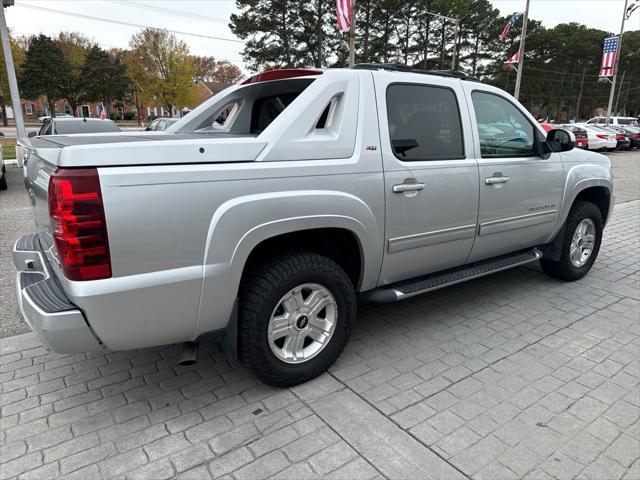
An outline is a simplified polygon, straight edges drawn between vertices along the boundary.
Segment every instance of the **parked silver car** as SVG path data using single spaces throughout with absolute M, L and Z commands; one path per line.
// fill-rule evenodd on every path
M 51 349 L 60 352 L 131 349 L 182 342 L 184 361 L 195 361 L 198 341 L 220 341 L 265 383 L 282 386 L 304 382 L 325 370 L 342 352 L 355 325 L 357 305 L 363 302 L 392 302 L 537 260 L 548 275 L 570 281 L 585 276 L 597 258 L 604 227 L 614 205 L 610 160 L 600 154 L 576 149 L 573 134 L 560 128 L 546 134 L 527 110 L 506 92 L 459 73 L 401 71 L 389 65 L 361 65 L 351 69 L 265 71 L 219 93 L 172 126 L 168 134 L 117 133 L 97 135 L 35 137 L 27 168 L 38 232 L 19 238 L 13 250 L 23 317 Z

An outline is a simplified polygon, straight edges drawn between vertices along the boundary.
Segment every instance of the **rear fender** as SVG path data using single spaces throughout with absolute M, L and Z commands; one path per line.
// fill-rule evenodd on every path
M 308 229 L 329 228 L 343 228 L 355 234 L 361 248 L 362 266 L 359 289 L 364 290 L 375 287 L 382 259 L 383 231 L 379 226 L 374 214 L 364 201 L 346 192 L 316 190 L 265 193 L 238 197 L 224 203 L 216 211 L 210 223 L 204 256 L 203 283 L 196 336 L 208 331 L 224 328 L 231 316 L 245 264 L 252 250 L 263 241 L 279 235 Z

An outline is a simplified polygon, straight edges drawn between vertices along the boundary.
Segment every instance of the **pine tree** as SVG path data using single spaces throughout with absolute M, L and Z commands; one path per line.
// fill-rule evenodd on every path
M 45 95 L 49 104 L 52 116 L 55 116 L 55 101 L 62 97 L 63 86 L 70 71 L 70 66 L 62 51 L 51 38 L 41 34 L 30 38 L 23 68 L 19 80 L 22 96 L 34 99 L 41 95 Z

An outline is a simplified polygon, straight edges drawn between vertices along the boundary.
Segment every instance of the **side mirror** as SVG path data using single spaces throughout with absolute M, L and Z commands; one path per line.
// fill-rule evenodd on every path
M 3 132 L 0 132 L 0 138 L 4 138 L 5 136 Z
M 33 131 L 30 132 L 29 131 L 27 137 L 30 138 L 36 137 L 37 136 L 37 132 Z
M 545 153 L 553 153 L 570 151 L 575 148 L 576 142 L 575 135 L 570 131 L 558 128 L 550 131 L 547 135 L 545 143 Z

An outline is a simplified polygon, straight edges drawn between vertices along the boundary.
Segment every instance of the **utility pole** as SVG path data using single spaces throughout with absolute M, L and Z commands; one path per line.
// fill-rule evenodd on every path
M 356 20 L 356 0 L 351 0 L 351 9 L 349 37 L 349 66 L 353 68 L 355 61 L 355 42 Z
M 523 17 L 523 25 L 520 43 L 519 52 L 519 64 L 517 73 L 515 89 L 514 96 L 516 100 L 518 100 L 520 91 L 521 81 L 523 71 L 524 63 L 524 55 L 526 39 L 528 16 L 530 0 L 526 0 L 526 6 L 525 11 Z
M 584 82 L 586 70 L 586 66 L 584 66 L 583 69 L 580 85 L 579 93 L 578 94 L 576 106 L 575 121 L 578 122 L 580 115 L 580 106 L 583 89 Z
M 26 138 L 26 132 L 23 119 L 20 101 L 20 97 L 15 72 L 11 50 L 9 34 L 6 22 L 4 8 L 14 5 L 14 0 L 2 0 L 2 7 L 0 10 L 0 34 L 5 61 L 7 70 L 7 74 L 16 126 L 17 138 Z
M 614 112 L 617 116 L 619 113 L 618 107 L 621 93 L 624 85 L 624 80 L 626 71 L 623 71 L 621 80 L 620 85 L 616 99 L 614 111 Z
M 615 63 L 614 67 L 613 76 L 609 99 L 607 110 L 606 124 L 609 124 L 614 97 L 619 63 L 621 50 L 623 31 L 624 33 L 624 26 L 627 16 L 628 0 L 625 0 L 625 4 L 623 12 L 620 34 L 618 40 Z

